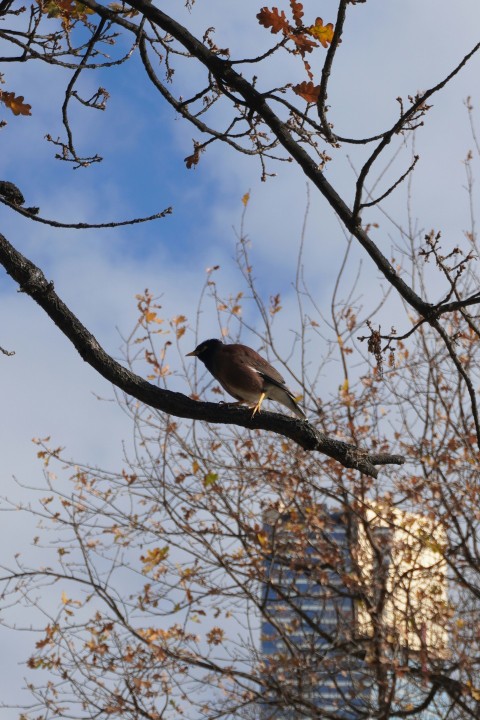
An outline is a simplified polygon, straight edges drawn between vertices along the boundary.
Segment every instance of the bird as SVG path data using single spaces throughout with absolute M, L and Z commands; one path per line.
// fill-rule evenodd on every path
M 267 399 L 275 401 L 285 406 L 299 418 L 306 419 L 305 414 L 297 404 L 293 394 L 287 387 L 283 378 L 277 370 L 254 350 L 247 346 L 240 344 L 226 344 L 217 339 L 208 339 L 201 343 L 191 352 L 186 356 L 194 356 L 201 360 L 209 371 L 225 390 L 241 404 L 246 404 L 253 409 L 252 418 L 260 411 L 263 401 Z

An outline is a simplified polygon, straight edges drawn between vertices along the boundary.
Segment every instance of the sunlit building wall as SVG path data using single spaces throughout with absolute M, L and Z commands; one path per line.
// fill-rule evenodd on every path
M 321 717 L 319 711 L 347 720 L 367 712 L 376 699 L 372 668 L 373 628 L 381 629 L 382 651 L 388 664 L 396 657 L 400 666 L 408 662 L 421 668 L 433 659 L 438 661 L 448 656 L 448 633 L 446 627 L 448 608 L 446 565 L 443 556 L 445 532 L 430 520 L 419 515 L 391 508 L 387 504 L 375 503 L 358 515 L 358 521 L 348 523 L 342 514 L 319 509 L 322 530 L 306 531 L 304 519 L 295 514 L 271 511 L 264 516 L 266 582 L 261 590 L 265 611 L 261 631 L 261 648 L 268 680 L 261 720 L 292 720 Z M 420 703 L 424 693 L 420 671 L 418 688 L 400 676 L 394 680 L 396 689 L 393 710 L 406 711 Z M 431 706 L 415 716 L 417 720 L 442 720 L 449 700 L 438 694 Z M 352 585 L 347 586 L 350 575 L 360 578 L 364 593 L 357 595 Z

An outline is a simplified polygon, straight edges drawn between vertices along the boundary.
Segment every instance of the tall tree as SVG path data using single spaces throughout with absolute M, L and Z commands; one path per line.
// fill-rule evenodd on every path
M 19 287 L 41 307 L 96 371 L 115 385 L 134 424 L 137 452 L 117 475 L 87 467 L 72 467 L 72 493 L 58 491 L 47 472 L 50 491 L 32 511 L 53 527 L 52 562 L 4 568 L 5 598 L 24 599 L 48 618 L 29 667 L 48 671 L 46 686 L 31 686 L 37 699 L 32 714 L 101 717 L 256 716 L 289 708 L 300 717 L 325 717 L 306 692 L 320 673 L 333 684 L 353 658 L 352 676 L 361 673 L 367 704 L 356 706 L 350 693 L 329 715 L 341 719 L 346 707 L 357 717 L 414 717 L 430 707 L 450 718 L 478 717 L 478 480 L 475 473 L 480 435 L 478 408 L 478 284 L 473 200 L 471 228 L 458 245 L 444 251 L 440 233 L 400 229 L 406 245 L 404 269 L 385 254 L 383 238 L 375 242 L 372 214 L 414 176 L 418 157 L 411 150 L 416 129 L 428 121 L 431 99 L 447 87 L 480 50 L 479 42 L 430 88 L 399 102 L 399 116 L 383 130 L 361 138 L 337 135 L 328 99 L 349 20 L 364 3 L 339 0 L 334 18 L 322 18 L 296 1 L 244 11 L 248 21 L 264 31 L 265 46 L 256 56 L 231 52 L 209 26 L 199 32 L 166 12 L 143 0 L 120 3 L 41 1 L 26 7 L 4 0 L 0 4 L 5 67 L 43 63 L 66 80 L 62 109 L 63 137 L 48 137 L 60 160 L 94 173 L 101 155 L 83 153 L 72 122 L 72 105 L 79 102 L 86 111 L 105 109 L 109 92 L 102 86 L 88 98 L 77 90 L 86 71 L 100 74 L 138 59 L 153 91 L 195 128 L 196 138 L 185 165 L 193 170 L 215 142 L 256 160 L 266 182 L 278 162 L 294 162 L 335 213 L 348 239 L 339 253 L 340 272 L 329 309 L 324 356 L 320 362 L 315 342 L 323 313 L 303 278 L 299 259 L 296 280 L 299 312 L 294 341 L 302 360 L 296 380 L 302 388 L 308 421 L 200 400 L 209 380 L 183 365 L 189 395 L 171 391 L 168 361 L 178 347 L 182 356 L 188 321 L 181 315 L 171 320 L 171 344 L 155 332 L 162 315 L 148 291 L 138 299 L 140 321 L 126 344 L 125 363 L 110 357 L 56 292 L 52 282 L 2 234 L 0 238 L 0 262 Z M 228 299 L 222 296 L 210 271 L 202 302 L 238 322 L 245 292 L 262 321 L 258 343 L 280 363 L 272 326 L 282 309 L 279 297 L 264 303 L 253 273 L 244 229 L 239 234 L 237 259 L 244 285 Z M 404 312 L 394 318 L 403 330 L 383 334 L 374 313 L 359 309 L 354 285 L 343 301 L 339 290 L 355 245 L 375 265 L 388 292 L 400 301 Z M 293 578 L 303 578 L 332 597 L 347 597 L 364 622 L 326 632 L 322 622 L 305 616 Z M 67 228 L 102 227 L 56 221 L 25 205 L 21 190 L 7 178 L 0 184 L 1 203 L 32 222 Z M 336 187 L 330 170 L 353 147 L 362 149 L 362 160 L 350 187 Z M 341 368 L 340 393 L 321 404 L 318 367 L 334 357 Z M 286 650 L 269 665 L 257 650 L 261 620 L 274 627 Z M 409 162 L 389 180 L 372 181 L 373 168 L 390 163 L 392 145 L 408 148 Z M 27 98 L 10 85 L 0 95 L 5 111 L 28 117 L 32 109 Z M 269 586 L 293 612 L 294 629 L 279 624 L 263 592 Z M 345 548 L 331 538 L 331 507 L 337 509 L 347 530 Z M 288 540 L 275 543 L 265 520 L 274 513 L 285 523 Z M 379 527 L 390 531 L 389 571 L 384 571 Z M 70 461 L 44 443 L 38 452 L 47 464 Z M 286 55 L 298 81 L 275 73 L 277 59 Z M 58 611 L 49 609 L 48 585 L 63 588 Z M 169 208 L 152 215 L 106 226 L 161 220 Z M 443 284 L 430 291 L 429 267 L 433 265 Z M 473 199 L 472 154 L 466 159 L 468 189 Z M 387 466 L 388 480 L 377 481 L 378 466 Z M 308 654 L 295 632 L 312 644 Z M 405 583 L 406 602 L 397 598 Z M 304 565 L 312 547 L 315 560 Z

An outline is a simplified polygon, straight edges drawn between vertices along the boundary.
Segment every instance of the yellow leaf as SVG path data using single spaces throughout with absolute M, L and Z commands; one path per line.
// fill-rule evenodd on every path
M 248 192 L 243 195 L 242 200 L 243 205 L 246 207 L 249 201 L 250 195 L 250 193 Z
M 334 27 L 332 23 L 328 23 L 324 27 L 322 18 L 317 17 L 314 25 L 313 25 L 308 28 L 308 32 L 314 37 L 319 40 L 323 47 L 327 48 L 328 44 L 332 42 L 334 31 Z
M 266 532 L 264 531 L 260 531 L 262 532 L 257 533 L 257 539 L 259 543 L 262 547 L 264 547 L 268 546 L 269 542 L 269 538 Z
M 157 566 L 167 558 L 169 553 L 169 547 L 167 546 L 161 547 L 163 548 L 157 547 L 147 551 L 146 555 L 140 557 L 140 559 L 144 565 L 143 573 L 147 573 Z
M 144 315 L 145 319 L 147 323 L 152 322 L 159 324 L 163 323 L 163 320 L 158 318 L 157 313 L 153 311 L 146 311 Z
M 345 394 L 346 393 L 348 393 L 349 389 L 349 383 L 348 378 L 346 378 L 343 383 L 341 387 L 341 392 Z
M 211 485 L 215 484 L 218 479 L 218 474 L 216 473 L 210 472 L 204 476 L 204 486 L 207 487 Z
M 61 595 L 61 601 L 64 605 L 68 604 L 70 600 L 65 592 L 63 591 Z
M 480 701 L 480 691 L 470 682 L 472 681 L 468 681 L 466 684 L 472 696 L 476 701 Z

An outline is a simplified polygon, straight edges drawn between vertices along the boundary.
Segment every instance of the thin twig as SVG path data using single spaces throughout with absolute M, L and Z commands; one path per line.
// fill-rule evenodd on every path
M 117 222 L 113 221 L 105 223 L 87 223 L 83 222 L 75 223 L 66 223 L 42 217 L 33 212 L 27 208 L 23 208 L 8 201 L 4 197 L 0 196 L 0 202 L 9 207 L 24 217 L 39 223 L 48 225 L 52 227 L 70 229 L 87 229 L 114 228 L 122 226 L 132 225 L 147 222 L 165 217 L 173 212 L 173 207 L 168 207 L 162 211 L 146 217 L 129 219 Z

